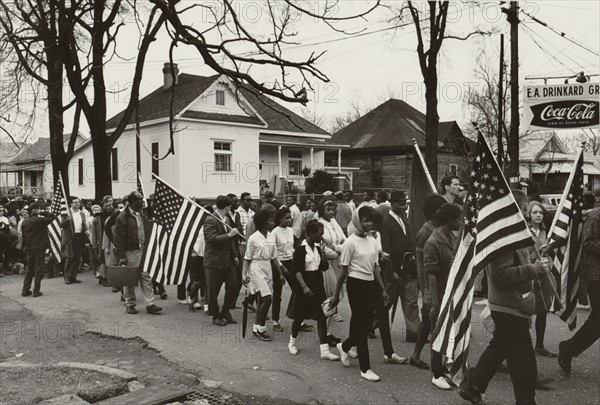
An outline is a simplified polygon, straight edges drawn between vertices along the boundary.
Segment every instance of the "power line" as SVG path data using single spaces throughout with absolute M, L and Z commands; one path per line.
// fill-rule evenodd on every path
M 523 31 L 538 47 L 539 48 L 545 53 L 548 60 L 554 67 L 557 71 L 558 69 L 556 66 L 552 61 L 553 58 L 555 60 L 567 69 L 572 71 L 573 72 L 575 71 L 571 69 L 561 61 L 559 60 L 549 52 L 539 43 L 536 40 L 530 33 L 531 29 L 524 25 L 522 25 Z
M 560 55 L 562 53 L 563 56 L 581 68 L 585 70 L 584 66 L 580 63 L 569 56 L 565 53 L 560 52 L 560 51 L 556 46 L 546 39 L 541 35 L 531 28 L 525 25 L 522 27 L 526 27 L 530 32 L 534 34 L 555 50 L 559 52 L 559 53 L 554 56 L 556 56 Z M 584 62 L 588 62 L 586 61 L 584 60 Z
M 574 39 L 569 36 L 565 33 L 551 26 L 535 17 L 521 9 L 520 11 L 527 16 L 537 23 L 549 29 L 567 40 L 580 47 L 597 56 L 600 56 L 600 54 L 596 51 L 578 42 Z

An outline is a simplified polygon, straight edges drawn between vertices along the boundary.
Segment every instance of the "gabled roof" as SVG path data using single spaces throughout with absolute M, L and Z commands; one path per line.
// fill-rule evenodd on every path
M 394 147 L 409 147 L 413 145 L 413 137 L 421 148 L 425 146 L 425 115 L 402 100 L 390 99 L 339 131 L 332 136 L 332 142 L 351 145 L 351 149 L 380 149 Z M 459 146 L 458 142 L 468 142 L 455 121 L 439 122 L 438 136 L 439 142 L 448 147 L 454 148 Z
M 0 142 L 0 163 L 5 164 L 9 163 L 26 147 L 30 145 L 24 142 L 17 142 L 17 146 L 12 142 Z
M 12 159 L 11 163 L 16 164 L 33 161 L 45 160 L 50 152 L 50 138 L 39 138 L 34 144 L 28 145 L 24 148 Z
M 558 137 L 554 131 L 536 131 L 535 133 L 525 138 L 520 140 L 519 151 L 520 161 L 523 162 L 539 160 L 543 155 L 549 153 L 554 155 L 559 154 L 570 154 L 570 152 Z
M 327 132 L 265 96 L 255 94 L 247 89 L 239 89 L 241 93 L 267 124 L 267 130 L 329 135 Z M 195 100 L 221 76 L 215 75 L 207 77 L 182 73 L 178 77 L 178 83 L 175 90 L 174 107 L 174 115 L 179 114 Z M 162 84 L 158 88 L 140 100 L 139 105 L 140 122 L 169 118 L 170 109 L 170 91 L 164 91 Z M 233 115 L 208 113 L 186 110 L 182 117 L 204 119 L 218 121 L 262 124 L 259 117 L 248 117 Z M 124 115 L 123 111 L 106 121 L 107 129 L 115 129 Z M 135 114 L 133 114 L 128 124 L 135 124 Z

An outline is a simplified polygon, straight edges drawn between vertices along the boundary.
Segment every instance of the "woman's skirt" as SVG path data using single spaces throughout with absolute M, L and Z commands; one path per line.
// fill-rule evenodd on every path
M 313 271 L 309 272 L 304 272 L 303 277 L 306 284 L 311 290 L 313 294 L 311 295 L 306 295 L 301 289 L 293 292 L 286 314 L 289 318 L 297 320 L 311 319 L 316 320 L 324 316 L 322 309 L 321 304 L 327 297 L 323 284 L 325 272 L 317 271 Z

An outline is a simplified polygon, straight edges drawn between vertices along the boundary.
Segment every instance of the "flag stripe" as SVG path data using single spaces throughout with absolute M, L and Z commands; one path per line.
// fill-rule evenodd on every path
M 187 262 L 195 241 L 198 236 L 205 212 L 203 208 L 185 198 L 157 178 L 156 182 L 153 224 L 143 264 L 143 270 L 148 272 L 154 281 L 171 285 L 183 283 L 187 270 Z
M 480 134 L 478 141 L 478 148 L 471 174 L 471 182 L 463 213 L 465 226 L 459 247 L 454 258 L 442 303 L 441 311 L 434 332 L 435 337 L 432 348 L 446 356 L 446 363 L 452 363 L 450 370 L 454 382 L 459 383 L 466 368 L 471 334 L 471 317 L 474 281 L 479 272 L 492 261 L 504 255 L 511 254 L 516 249 L 534 244 L 533 240 L 518 206 L 498 165 L 485 140 Z

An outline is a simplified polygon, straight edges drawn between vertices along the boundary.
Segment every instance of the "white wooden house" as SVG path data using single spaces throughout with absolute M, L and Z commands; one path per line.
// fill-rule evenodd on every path
M 324 150 L 338 150 L 344 145 L 331 145 L 330 134 L 270 99 L 236 87 L 227 77 L 216 75 L 207 77 L 178 73 L 173 85 L 168 63 L 164 65 L 164 82 L 155 90 L 139 101 L 142 180 L 145 193 L 150 194 L 154 192 L 153 172 L 186 195 L 201 198 L 213 198 L 220 194 L 249 192 L 256 197 L 268 185 L 273 190 L 274 180 L 281 178 L 301 188 L 304 184 L 301 172 L 305 166 L 315 170 L 324 167 Z M 135 117 L 133 117 L 112 151 L 113 196 L 123 196 L 136 188 Z M 71 163 L 76 169 L 70 187 L 71 193 L 82 198 L 94 198 L 94 166 L 91 142 L 87 142 L 76 150 Z M 174 106 L 175 128 L 173 137 L 175 153 L 161 160 L 153 159 L 153 155 L 163 158 L 170 146 L 169 113 L 172 84 L 175 88 Z M 108 133 L 117 126 L 122 116 L 122 112 L 107 121 Z

